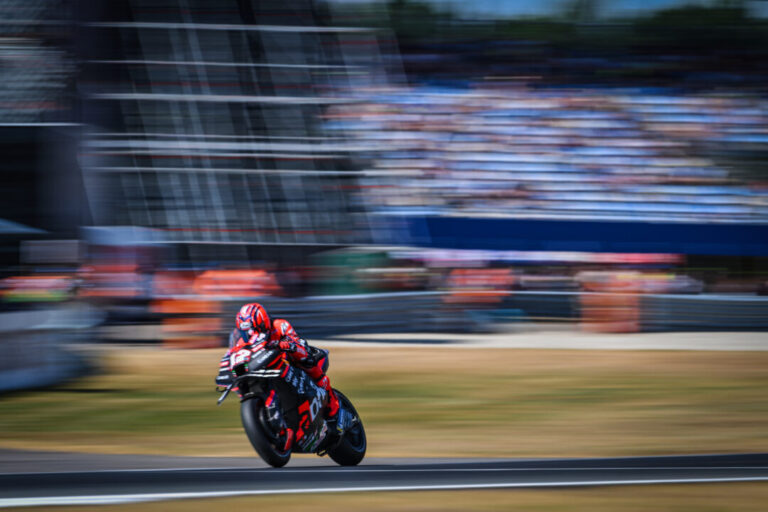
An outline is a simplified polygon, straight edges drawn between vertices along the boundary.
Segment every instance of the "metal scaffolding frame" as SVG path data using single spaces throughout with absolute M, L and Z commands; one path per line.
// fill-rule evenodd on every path
M 290 9 L 300 12 L 305 25 L 255 23 L 267 10 L 283 8 L 279 2 L 166 0 L 163 12 L 151 11 L 151 22 L 141 18 L 148 3 L 142 0 L 125 0 L 117 13 L 108 11 L 103 18 L 82 24 L 85 33 L 93 32 L 92 40 L 112 40 L 115 50 L 106 54 L 99 49 L 81 57 L 88 71 L 81 88 L 87 132 L 81 144 L 81 160 L 98 225 L 138 225 L 159 231 L 159 241 L 181 244 L 210 244 L 345 245 L 369 242 L 365 210 L 354 202 L 358 176 L 350 157 L 366 149 L 354 146 L 344 137 L 326 137 L 319 120 L 326 106 L 349 101 L 329 94 L 325 85 L 345 79 L 346 73 L 366 73 L 359 49 L 347 50 L 339 40 L 359 34 L 371 38 L 371 29 L 324 26 L 317 22 L 312 0 L 292 3 Z M 203 7 L 211 19 L 227 19 L 233 23 L 203 23 L 193 14 Z

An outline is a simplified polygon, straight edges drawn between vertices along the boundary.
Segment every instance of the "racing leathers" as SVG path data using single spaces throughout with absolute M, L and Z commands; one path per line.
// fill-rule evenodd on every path
M 274 319 L 267 340 L 267 345 L 271 348 L 277 348 L 284 352 L 289 360 L 304 371 L 312 378 L 316 385 L 322 388 L 328 393 L 329 403 L 326 417 L 332 427 L 341 430 L 341 426 L 337 420 L 340 404 L 337 395 L 333 390 L 326 372 L 328 368 L 328 356 L 327 352 L 311 346 L 303 339 L 299 337 L 289 322 L 283 319 Z M 230 348 L 221 360 L 216 383 L 221 386 L 227 386 L 231 382 L 230 355 L 250 343 L 255 342 L 259 334 L 250 331 L 246 333 L 235 328 L 230 336 Z M 249 337 L 248 342 L 243 338 Z

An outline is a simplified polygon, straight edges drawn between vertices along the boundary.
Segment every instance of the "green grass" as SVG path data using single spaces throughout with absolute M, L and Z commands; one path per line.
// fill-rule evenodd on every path
M 724 352 L 549 351 L 494 349 L 344 347 L 332 350 L 330 376 L 334 385 L 351 397 L 368 430 L 370 456 L 570 456 L 762 451 L 768 446 L 768 399 L 768 354 Z M 99 355 L 104 363 L 103 374 L 91 376 L 55 389 L 0 396 L 0 446 L 17 448 L 188 455 L 249 455 L 253 453 L 241 429 L 236 395 L 217 408 L 213 382 L 220 354 L 217 350 L 187 350 L 139 349 L 110 349 Z

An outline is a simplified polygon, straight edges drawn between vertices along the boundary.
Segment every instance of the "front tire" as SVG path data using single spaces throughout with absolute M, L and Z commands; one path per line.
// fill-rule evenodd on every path
M 252 398 L 241 402 L 241 418 L 244 429 L 250 442 L 255 450 L 266 463 L 276 468 L 282 467 L 290 460 L 291 454 L 291 450 L 281 451 L 272 439 L 260 420 L 263 411 L 262 400 Z
M 352 426 L 347 429 L 339 443 L 332 449 L 327 450 L 330 458 L 340 465 L 345 466 L 354 466 L 360 463 L 363 459 L 365 455 L 367 447 L 367 441 L 363 424 L 357 412 L 352 404 L 347 397 L 334 388 L 334 391 L 338 397 L 342 407 L 352 416 L 351 422 Z

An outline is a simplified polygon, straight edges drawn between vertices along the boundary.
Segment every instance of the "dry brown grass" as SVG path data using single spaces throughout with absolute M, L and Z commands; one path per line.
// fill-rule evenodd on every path
M 569 489 L 485 491 L 358 493 L 343 494 L 259 496 L 208 500 L 190 500 L 95 507 L 87 508 L 99 512 L 208 512 L 212 510 L 279 510 L 283 512 L 298 512 L 308 510 L 319 512 L 334 512 L 347 510 L 375 512 L 501 511 L 547 512 L 637 512 L 660 511 L 693 512 L 764 512 L 768 498 L 768 485 L 762 483 L 708 484 Z M 69 512 L 82 509 L 77 507 L 57 507 L 56 511 Z M 24 508 L 28 512 L 41 512 L 51 508 Z
M 759 451 L 768 446 L 768 400 L 764 397 L 768 382 L 768 352 L 706 352 L 471 349 L 447 347 L 342 347 L 332 349 L 330 376 L 333 383 L 354 401 L 364 420 L 369 436 L 369 456 L 572 456 Z M 55 390 L 14 395 L 0 399 L 0 446 L 17 448 L 190 455 L 253 455 L 240 426 L 236 397 L 216 409 L 213 380 L 221 350 L 184 351 L 140 348 L 136 349 L 111 349 L 104 352 L 105 372 Z

